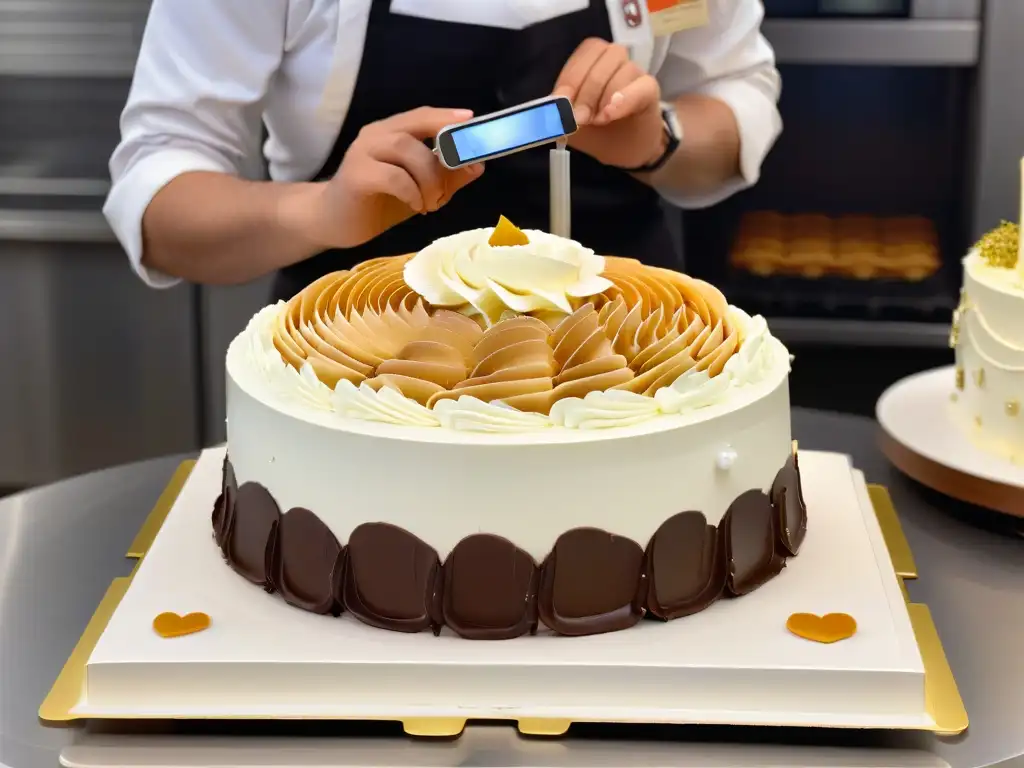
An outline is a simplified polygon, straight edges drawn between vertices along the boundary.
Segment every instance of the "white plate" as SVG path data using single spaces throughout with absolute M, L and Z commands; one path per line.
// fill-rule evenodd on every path
M 894 384 L 885 391 L 877 403 L 876 414 L 881 427 L 890 438 L 910 452 L 932 464 L 998 486 L 1024 491 L 1024 467 L 983 451 L 974 445 L 952 419 L 950 395 L 954 390 L 955 368 L 949 366 L 912 375 Z M 922 470 L 924 463 L 910 467 L 900 466 L 903 462 L 895 461 L 900 468 L 921 482 L 968 501 L 985 504 L 984 498 L 979 498 L 965 484 L 949 480 L 936 482 L 935 471 Z M 1019 503 L 1024 507 L 1024 495 Z

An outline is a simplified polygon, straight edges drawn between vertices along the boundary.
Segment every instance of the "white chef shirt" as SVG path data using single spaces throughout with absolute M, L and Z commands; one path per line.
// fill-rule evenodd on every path
M 121 119 L 121 140 L 109 162 L 113 184 L 103 211 L 139 276 L 152 287 L 168 287 L 179 281 L 142 266 L 142 216 L 155 194 L 174 177 L 189 171 L 212 171 L 259 179 L 265 155 L 273 181 L 309 180 L 319 171 L 335 143 L 355 88 L 372 0 L 153 0 L 128 101 Z M 740 175 L 709 196 L 686 197 L 661 189 L 663 196 L 680 207 L 708 206 L 757 181 L 762 161 L 782 128 L 776 107 L 781 86 L 772 49 L 760 33 L 763 10 L 762 0 L 708 0 L 709 23 L 633 48 L 633 60 L 657 77 L 666 101 L 688 92 L 704 93 L 725 102 L 735 114 L 741 141 Z M 485 8 L 496 26 L 521 26 L 575 11 L 587 4 L 579 0 L 392 0 L 391 11 L 442 19 L 480 15 Z M 262 123 L 266 123 L 269 139 L 261 149 Z

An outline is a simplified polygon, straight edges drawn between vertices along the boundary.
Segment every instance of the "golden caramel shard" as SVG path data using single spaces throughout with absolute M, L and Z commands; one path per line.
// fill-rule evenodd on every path
M 530 241 L 526 234 L 518 228 L 502 214 L 487 243 L 493 247 L 521 246 L 528 245 Z

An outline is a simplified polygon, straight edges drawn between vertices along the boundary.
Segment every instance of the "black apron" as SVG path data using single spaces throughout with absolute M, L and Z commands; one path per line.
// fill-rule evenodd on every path
M 472 109 L 479 116 L 550 94 L 565 62 L 586 37 L 612 38 L 605 0 L 591 0 L 589 8 L 518 30 L 511 30 L 415 18 L 390 13 L 390 0 L 372 0 L 361 66 L 348 112 L 337 140 L 316 181 L 330 179 L 337 171 L 346 151 L 364 125 L 422 106 Z M 520 228 L 549 229 L 549 145 L 494 160 L 481 177 L 459 192 L 437 212 L 414 216 L 359 247 L 328 251 L 281 270 L 274 284 L 274 300 L 286 300 L 323 275 L 375 257 L 416 252 L 437 238 L 468 229 L 493 226 L 502 213 Z M 651 265 L 675 267 L 675 251 L 656 192 L 624 171 L 604 166 L 581 152 L 572 153 L 572 238 L 601 254 L 633 257 Z

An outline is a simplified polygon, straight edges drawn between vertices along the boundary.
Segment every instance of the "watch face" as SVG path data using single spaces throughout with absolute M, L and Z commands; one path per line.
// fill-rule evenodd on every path
M 665 128 L 671 137 L 680 141 L 682 131 L 675 110 L 674 105 L 666 102 L 662 104 L 662 115 Z

